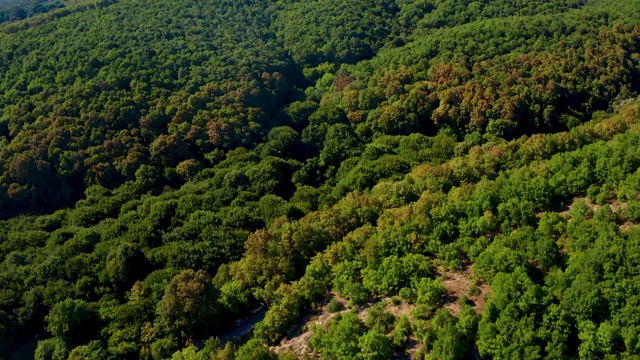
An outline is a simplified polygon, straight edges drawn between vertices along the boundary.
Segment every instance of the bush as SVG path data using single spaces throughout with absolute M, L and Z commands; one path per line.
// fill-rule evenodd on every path
M 40 340 L 35 351 L 35 360 L 43 360 L 47 359 L 56 360 L 62 360 L 66 359 L 68 355 L 68 351 L 63 341 L 59 339 L 53 338 L 49 338 L 51 339 Z
M 363 285 L 358 282 L 350 283 L 345 286 L 345 293 L 349 298 L 349 303 L 355 306 L 359 306 L 363 305 L 370 299 L 371 295 Z
M 342 303 L 338 300 L 336 298 L 332 298 L 328 304 L 326 308 L 330 313 L 335 313 L 342 310 L 344 308 Z
M 624 215 L 628 221 L 635 222 L 636 222 L 640 221 L 640 201 L 634 200 L 632 200 L 628 202 L 628 206 L 624 211 Z
M 399 350 L 404 349 L 411 333 L 411 324 L 409 320 L 406 315 L 402 315 L 396 322 L 394 330 L 392 336 L 394 346 Z
M 414 303 L 416 298 L 416 295 L 414 290 L 410 288 L 402 288 L 399 293 L 400 298 L 409 303 Z
M 163 338 L 164 339 L 159 339 L 155 341 L 151 345 L 151 350 L 152 358 L 156 360 L 169 358 L 175 352 L 180 348 L 177 343 L 171 339 Z
M 461 306 L 468 305 L 473 305 L 473 302 L 465 295 L 461 296 L 463 297 L 458 298 L 458 302 Z
M 392 329 L 395 321 L 395 316 L 389 312 L 385 308 L 385 303 L 381 301 L 370 307 L 368 313 L 368 317 L 365 324 L 370 329 L 374 329 L 386 334 Z

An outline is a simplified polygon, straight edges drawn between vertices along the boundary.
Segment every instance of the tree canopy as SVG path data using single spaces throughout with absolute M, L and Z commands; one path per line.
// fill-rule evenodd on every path
M 417 359 L 514 358 L 538 359 L 629 358 L 640 356 L 639 276 L 640 212 L 640 1 L 574 0 L 492 0 L 256 1 L 134 0 L 0 1 L 0 359 L 28 355 L 38 359 L 289 359 L 298 355 L 275 350 L 282 339 L 308 330 L 307 355 L 323 359 L 385 359 L 410 355 Z M 473 285 L 464 296 L 454 295 L 448 275 L 463 273 Z M 298 326 L 327 306 L 333 315 L 326 323 Z M 402 304 L 403 314 L 389 312 L 392 303 Z M 474 303 L 480 287 L 491 294 Z

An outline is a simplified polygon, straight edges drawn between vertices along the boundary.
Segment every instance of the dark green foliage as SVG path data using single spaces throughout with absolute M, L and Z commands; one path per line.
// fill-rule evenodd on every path
M 151 349 L 150 356 L 155 360 L 165 359 L 169 357 L 173 353 L 179 349 L 178 345 L 173 340 L 164 338 L 166 339 L 161 339 L 157 340 L 151 344 Z
M 47 323 L 47 329 L 54 337 L 63 341 L 72 348 L 76 345 L 84 344 L 88 340 L 95 336 L 95 323 L 97 320 L 97 316 L 86 301 L 69 299 L 69 298 L 54 305 L 45 319 Z
M 383 334 L 387 334 L 391 329 L 395 320 L 394 315 L 390 313 L 385 310 L 385 303 L 379 302 L 371 306 L 368 310 L 368 316 L 364 324 L 369 328 L 379 332 Z
M 430 354 L 436 358 L 443 359 L 459 359 L 463 358 L 469 354 L 471 350 L 470 341 L 474 334 L 472 333 L 465 333 L 459 326 L 463 318 L 461 317 L 457 319 L 452 316 L 449 312 L 443 309 L 439 309 L 432 320 L 430 321 L 432 329 L 435 330 L 432 338 L 427 341 L 430 345 Z
M 65 0 L 2 0 L 0 3 L 0 23 L 11 21 L 16 21 L 31 17 L 39 14 L 46 13 L 55 9 L 62 8 L 71 1 Z
M 108 354 L 107 352 L 99 341 L 93 341 L 88 344 L 80 346 L 75 348 L 70 352 L 69 357 L 70 360 L 76 360 L 89 359 L 104 360 L 108 359 Z
M 313 67 L 324 62 L 349 63 L 354 63 L 360 60 L 372 57 L 378 49 L 382 46 L 392 30 L 395 14 L 398 10 L 397 5 L 392 1 L 383 0 L 369 1 L 356 0 L 339 2 L 323 0 L 314 2 L 291 2 L 285 5 L 283 10 L 277 17 L 278 36 L 282 38 L 285 47 L 291 54 L 295 61 L 309 67 Z
M 356 311 L 369 312 L 363 324 L 355 313 L 342 313 L 314 330 L 309 344 L 322 359 L 386 359 L 402 355 L 410 339 L 419 342 L 425 357 L 449 359 L 469 358 L 475 346 L 484 358 L 631 358 L 640 356 L 637 271 L 640 176 L 639 134 L 640 44 L 638 1 L 529 0 L 229 1 L 216 2 L 131 0 L 0 2 L 0 30 L 0 263 L 0 359 L 34 346 L 37 359 L 126 359 L 275 358 L 269 350 L 333 292 L 345 296 Z M 472 271 L 475 284 L 467 293 L 474 300 L 483 282 L 493 290 L 482 313 L 476 316 L 475 303 L 463 296 L 454 303 L 439 275 L 458 270 Z M 211 340 L 198 352 L 192 345 L 230 333 L 235 320 L 248 318 L 259 302 L 268 302 L 267 313 L 245 345 L 223 347 Z M 411 319 L 389 315 L 386 297 L 400 295 L 403 307 L 416 306 Z
M 218 315 L 218 309 L 215 303 L 217 299 L 217 293 L 211 283 L 211 279 L 202 271 L 196 272 L 189 270 L 185 270 L 174 276 L 166 288 L 158 307 L 158 319 L 155 325 L 159 333 L 171 338 L 177 339 L 181 342 L 188 340 L 193 341 L 197 338 L 206 338 L 217 330 L 217 324 L 213 321 Z
M 328 312 L 334 313 L 342 310 L 343 308 L 343 306 L 341 302 L 335 298 L 332 298 L 329 303 L 328 303 L 326 308 Z

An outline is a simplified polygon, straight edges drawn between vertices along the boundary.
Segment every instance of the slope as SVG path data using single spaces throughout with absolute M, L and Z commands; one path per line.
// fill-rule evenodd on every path
M 466 357 L 475 344 L 482 355 L 495 358 L 635 355 L 633 307 L 633 280 L 635 232 L 620 232 L 620 225 L 637 223 L 637 101 L 640 42 L 635 0 L 618 3 L 594 1 L 381 1 L 370 7 L 356 0 L 343 7 L 328 1 L 139 1 L 100 2 L 4 25 L 0 30 L 0 202 L 4 220 L 0 222 L 0 350 L 6 353 L 38 335 L 37 357 L 148 358 L 223 356 L 270 358 L 268 345 L 275 345 L 331 291 L 343 295 L 355 308 L 373 299 L 400 296 L 417 309 L 410 323 L 377 325 L 348 316 L 312 336 L 311 349 L 329 358 L 339 353 L 389 354 L 389 342 L 400 327 L 392 352 L 401 355 L 409 337 L 432 357 Z M 441 309 L 446 290 L 434 271 L 458 271 L 472 265 L 478 281 L 490 284 L 494 294 L 479 317 L 463 300 L 457 317 Z M 246 346 L 220 348 L 215 341 L 262 302 L 271 306 Z M 612 216 L 600 208 L 598 217 L 585 210 L 569 222 L 552 214 L 576 196 L 602 205 L 617 199 L 629 205 Z M 515 304 L 509 293 L 521 294 L 524 302 Z

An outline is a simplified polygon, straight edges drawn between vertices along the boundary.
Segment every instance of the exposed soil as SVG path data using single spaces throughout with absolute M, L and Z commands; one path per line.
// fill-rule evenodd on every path
M 306 354 L 311 354 L 312 350 L 308 345 L 308 341 L 311 335 L 311 328 L 313 324 L 326 326 L 327 322 L 338 314 L 353 311 L 348 305 L 347 299 L 332 293 L 327 296 L 324 302 L 315 312 L 304 317 L 300 322 L 279 345 L 270 348 L 276 355 L 285 352 L 293 352 L 297 358 L 301 358 Z M 457 300 L 463 296 L 467 296 L 472 302 L 477 313 L 481 312 L 484 308 L 487 297 L 492 292 L 488 285 L 482 283 L 475 285 L 480 294 L 470 296 L 469 291 L 474 284 L 472 265 L 461 271 L 450 271 L 444 272 L 446 279 L 442 283 L 447 291 L 447 295 L 443 302 L 443 306 L 455 316 L 459 314 L 461 307 Z M 379 300 L 386 304 L 385 310 L 397 317 L 405 315 L 411 319 L 411 313 L 415 306 L 402 301 L 398 305 L 394 305 L 391 298 L 386 297 Z M 331 314 L 325 307 L 332 298 L 336 298 L 343 306 L 342 310 Z M 409 359 L 413 358 L 412 354 L 421 346 L 415 339 L 410 339 L 406 350 Z M 367 319 L 369 308 L 375 303 L 371 302 L 358 309 L 358 315 L 363 322 Z M 439 275 L 443 274 L 442 269 L 439 269 Z
M 626 222 L 623 224 L 619 226 L 621 232 L 627 232 L 638 226 L 638 225 L 631 222 Z
M 573 208 L 578 200 L 583 200 L 588 208 L 595 212 L 602 207 L 602 205 L 594 204 L 587 198 L 583 197 L 577 197 L 572 200 L 571 204 L 564 207 L 558 213 L 568 219 L 569 213 Z M 608 204 L 610 207 L 612 212 L 624 212 L 628 206 L 628 202 L 621 202 L 616 200 Z M 638 225 L 631 222 L 626 222 L 619 225 L 620 232 L 625 232 L 629 231 L 634 228 Z M 541 215 L 540 213 L 535 216 Z M 570 217 L 568 221 L 571 221 Z
M 324 325 L 332 318 L 338 314 L 347 311 L 347 299 L 340 297 L 336 293 L 331 293 L 325 300 L 322 306 L 314 313 L 304 316 L 300 322 L 279 345 L 271 347 L 271 351 L 277 354 L 285 352 L 291 352 L 295 354 L 297 358 L 301 358 L 305 354 L 311 354 L 312 350 L 308 345 L 308 341 L 311 334 L 311 325 L 313 324 Z M 336 298 L 343 306 L 343 310 L 335 313 L 331 313 L 325 308 L 331 298 Z
M 348 300 L 332 292 L 325 300 L 322 306 L 315 312 L 306 316 L 278 346 L 271 347 L 272 351 L 277 354 L 285 352 L 291 352 L 295 354 L 297 358 L 301 358 L 306 354 L 311 354 L 312 350 L 308 345 L 308 341 L 311 334 L 311 328 L 313 324 L 326 326 L 327 322 L 338 314 L 348 312 L 353 310 L 348 305 Z M 393 304 L 391 298 L 384 298 L 379 300 L 386 304 L 385 309 L 397 317 L 405 315 L 411 318 L 411 312 L 416 306 L 402 302 L 398 305 Z M 343 306 L 343 310 L 331 314 L 326 308 L 327 305 L 332 298 L 336 298 Z M 366 304 L 358 309 L 358 316 L 362 321 L 366 321 L 369 309 L 375 302 L 371 302 Z M 408 352 L 414 352 L 418 344 L 415 340 L 411 340 L 407 348 Z
M 442 283 L 447 292 L 447 296 L 445 299 L 443 306 L 455 316 L 459 314 L 461 307 L 458 301 L 461 297 L 466 296 L 471 300 L 477 313 L 480 313 L 484 309 L 487 298 L 491 293 L 491 288 L 487 285 L 483 283 L 478 283 L 475 287 L 478 289 L 479 293 L 475 295 L 469 294 L 470 290 L 474 285 L 473 276 L 473 266 L 471 265 L 460 271 L 452 271 L 444 272 L 446 279 Z M 442 269 L 438 269 L 441 274 L 442 274 Z
M 559 214 L 565 217 L 568 217 L 570 212 L 574 207 L 576 202 L 580 200 L 584 201 L 586 206 L 594 212 L 601 208 L 602 206 L 597 204 L 593 204 L 588 198 L 584 197 L 577 197 L 572 200 L 571 204 L 567 205 L 560 209 Z M 608 204 L 611 208 L 612 212 L 623 211 L 627 208 L 628 204 L 627 202 L 614 201 Z

